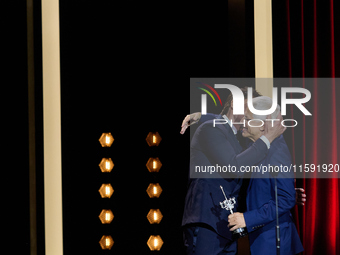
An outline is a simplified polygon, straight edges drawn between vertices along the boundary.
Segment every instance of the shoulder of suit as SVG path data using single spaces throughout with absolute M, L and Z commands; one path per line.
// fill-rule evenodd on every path
M 288 147 L 282 135 L 276 139 L 271 143 L 271 147 L 270 147 L 268 156 L 276 154 L 276 156 L 278 156 L 283 159 L 290 160 L 290 152 Z M 267 157 L 270 158 L 272 157 Z
M 206 121 L 201 124 L 200 124 L 199 128 L 202 128 L 200 129 L 205 128 L 214 128 L 214 120 L 208 120 Z M 217 124 L 216 126 L 218 126 Z
M 280 135 L 279 137 L 274 140 L 271 144 L 271 146 L 272 150 L 277 149 L 275 150 L 279 149 L 288 148 L 284 138 L 283 135 Z
M 205 129 L 213 126 L 213 120 L 210 120 L 206 121 L 199 125 L 200 126 L 196 129 Z
M 214 120 L 208 120 L 201 124 L 198 128 L 199 131 L 197 132 L 210 132 L 217 131 L 226 134 L 228 134 L 227 128 L 225 126 L 227 125 L 222 125 L 218 124 L 214 125 Z

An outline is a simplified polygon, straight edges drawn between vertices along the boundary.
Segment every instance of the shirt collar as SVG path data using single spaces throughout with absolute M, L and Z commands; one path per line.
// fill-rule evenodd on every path
M 237 130 L 233 124 L 232 126 L 232 123 L 226 115 L 221 116 L 224 118 L 232 129 L 234 134 L 236 135 L 237 134 Z

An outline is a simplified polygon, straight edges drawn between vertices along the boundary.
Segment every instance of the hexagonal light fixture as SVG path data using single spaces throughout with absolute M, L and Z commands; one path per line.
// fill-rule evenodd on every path
M 159 235 L 151 235 L 147 242 L 147 244 L 151 251 L 159 251 L 161 248 L 164 242 L 163 241 Z
M 103 225 L 104 224 L 110 224 L 114 218 L 114 216 L 111 210 L 109 210 L 103 209 L 100 214 L 99 217 L 99 218 Z
M 163 216 L 160 210 L 158 209 L 150 209 L 149 213 L 147 214 L 147 218 L 151 225 L 152 224 L 159 224 L 161 221 L 163 217 Z
M 159 172 L 160 168 L 161 168 L 162 164 L 157 156 L 157 158 L 151 158 L 153 157 L 149 158 L 148 163 L 147 161 L 146 167 L 148 168 L 149 172 Z
M 160 183 L 150 183 L 146 191 L 150 198 L 157 198 L 161 195 L 162 191 L 162 189 L 160 185 L 158 184 Z
M 99 192 L 102 198 L 110 198 L 112 195 L 114 191 L 110 183 L 106 184 L 102 184 L 99 190 Z
M 99 166 L 102 172 L 111 172 L 114 166 L 114 164 L 111 158 L 103 158 L 100 163 Z
M 112 144 L 114 140 L 114 139 L 110 132 L 106 133 L 102 133 L 101 138 L 100 136 L 99 141 L 102 147 L 110 147 Z
M 103 250 L 111 250 L 112 246 L 113 246 L 114 242 L 111 236 L 109 235 L 103 235 L 99 242 L 100 245 Z
M 149 146 L 158 146 L 162 139 L 159 134 L 158 132 L 149 132 L 146 138 L 146 140 Z

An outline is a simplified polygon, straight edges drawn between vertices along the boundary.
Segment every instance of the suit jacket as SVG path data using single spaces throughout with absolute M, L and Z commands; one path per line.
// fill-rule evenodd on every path
M 264 174 L 260 173 L 253 173 L 247 191 L 247 212 L 243 213 L 249 234 L 249 238 L 251 253 L 253 255 L 272 254 L 276 254 L 276 218 L 275 195 L 275 179 L 268 173 Z M 281 255 L 285 255 L 296 254 L 303 251 L 303 248 L 294 223 L 290 211 L 295 205 L 294 173 L 280 173 L 277 177 L 278 202 L 279 214 Z M 272 142 L 267 157 L 258 164 L 265 166 L 291 166 L 291 155 L 282 135 Z
M 191 141 L 190 162 L 190 167 L 207 165 L 234 165 L 238 167 L 245 165 L 252 165 L 257 163 L 265 157 L 268 151 L 266 144 L 260 139 L 247 149 L 246 151 L 242 152 L 242 148 L 239 143 L 231 128 L 228 124 L 213 126 L 213 122 L 209 120 L 200 125 L 197 129 Z M 219 203 L 225 199 L 219 185 L 223 186 L 225 192 L 228 198 L 233 197 L 237 198 L 243 180 L 235 174 L 234 178 L 230 178 L 226 179 L 222 178 L 203 178 L 189 179 L 189 185 L 186 197 L 185 202 L 182 226 L 195 223 L 203 223 L 209 225 L 220 235 L 231 240 L 232 236 L 228 226 L 228 218 L 229 212 L 221 208 Z M 234 211 L 238 210 L 236 205 Z

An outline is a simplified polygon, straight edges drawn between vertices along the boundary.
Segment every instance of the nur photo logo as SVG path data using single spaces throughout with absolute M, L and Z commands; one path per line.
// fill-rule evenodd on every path
M 201 94 L 201 115 L 207 115 L 207 95 L 209 95 L 217 107 L 219 103 L 223 107 L 222 101 L 220 96 L 216 89 L 223 93 L 230 92 L 233 98 L 232 103 L 233 111 L 235 115 L 244 115 L 246 106 L 252 114 L 260 116 L 266 116 L 272 114 L 277 107 L 280 98 L 281 104 L 281 115 L 286 117 L 287 113 L 286 109 L 288 105 L 294 105 L 298 109 L 306 116 L 312 116 L 312 113 L 308 111 L 305 105 L 311 98 L 311 93 L 308 89 L 301 87 L 279 87 L 281 88 L 273 87 L 272 90 L 272 104 L 270 108 L 271 109 L 263 110 L 256 109 L 253 104 L 252 92 L 253 88 L 249 86 L 247 89 L 248 91 L 246 99 L 241 89 L 237 85 L 227 84 L 215 83 L 213 87 L 205 83 L 196 80 L 196 84 L 202 85 L 196 88 L 206 93 Z M 286 127 L 295 127 L 299 123 L 294 119 L 284 119 L 281 124 Z M 225 124 L 226 120 L 224 119 L 215 119 L 213 123 L 214 127 L 218 124 Z M 270 121 L 273 126 L 275 121 L 279 121 L 279 119 L 266 119 L 265 121 Z M 289 96 L 293 93 L 300 96 L 297 98 L 292 98 Z M 286 122 L 293 123 L 292 125 L 285 124 Z M 263 126 L 264 125 L 264 121 L 260 120 Z M 249 122 L 248 126 L 252 126 Z
M 207 93 L 207 94 L 204 94 L 201 94 L 201 110 L 202 114 L 206 114 L 207 112 L 207 95 L 208 94 L 212 99 L 214 102 L 215 106 L 217 106 L 217 104 L 215 98 L 212 93 L 208 90 L 204 88 L 200 87 L 197 88 L 199 89 Z M 219 95 L 215 89 L 209 85 L 201 82 L 197 82 L 197 83 L 202 85 L 211 90 L 216 96 L 219 101 L 220 105 L 223 106 L 222 103 L 221 99 Z

